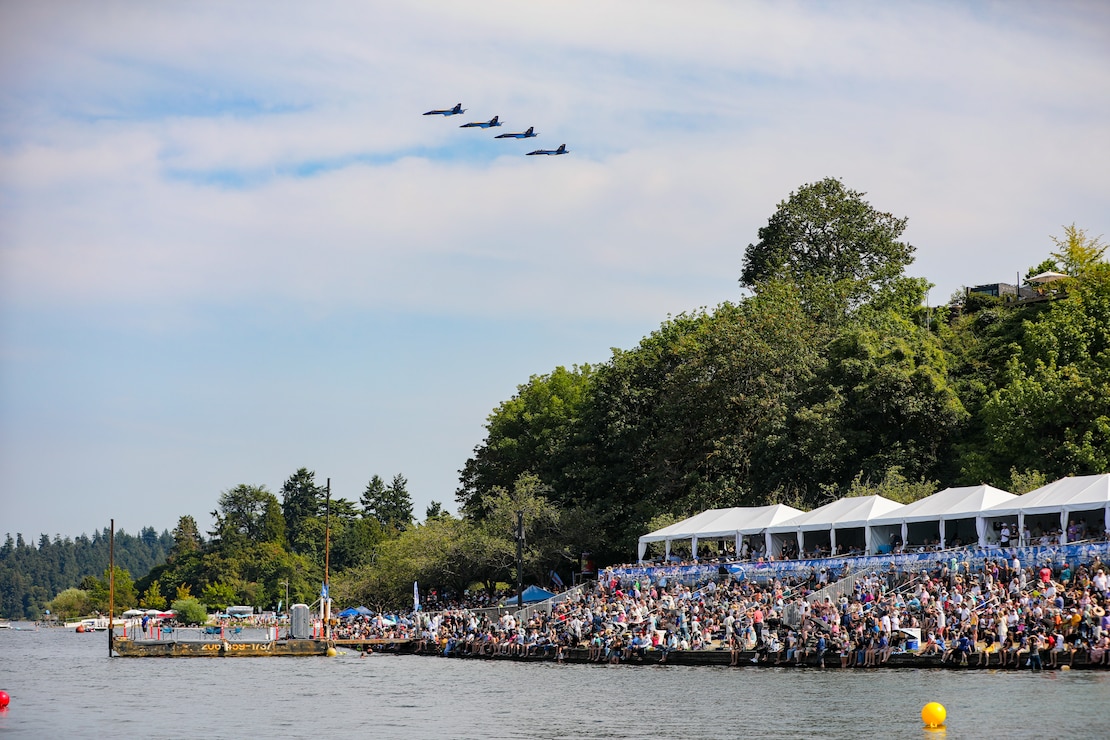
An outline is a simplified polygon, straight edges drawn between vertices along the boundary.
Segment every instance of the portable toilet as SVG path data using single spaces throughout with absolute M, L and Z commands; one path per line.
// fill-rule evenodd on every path
M 293 604 L 290 610 L 290 634 L 293 639 L 312 639 L 312 625 L 311 614 L 309 606 L 305 604 Z

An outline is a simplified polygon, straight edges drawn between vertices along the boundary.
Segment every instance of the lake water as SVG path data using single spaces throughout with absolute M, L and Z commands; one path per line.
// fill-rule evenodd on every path
M 900 738 L 1033 738 L 1110 738 L 1110 673 L 1084 671 L 1021 673 L 922 670 L 832 671 L 750 668 L 743 669 L 539 664 L 377 655 L 365 659 L 350 650 L 334 658 L 139 659 L 108 658 L 106 633 L 78 634 L 61 628 L 32 632 L 0 630 L 0 688 L 11 695 L 11 705 L 0 717 L 0 738 L 236 738 L 240 737 L 525 738 L 855 738 L 863 735 Z M 925 730 L 920 718 L 921 707 L 930 700 L 946 706 L 949 718 L 944 732 Z

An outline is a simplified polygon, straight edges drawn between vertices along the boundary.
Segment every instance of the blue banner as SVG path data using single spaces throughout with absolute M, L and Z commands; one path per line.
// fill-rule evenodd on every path
M 1093 561 L 1096 556 L 1105 561 L 1110 559 L 1110 542 L 1087 542 L 1060 545 L 1007 548 L 990 547 L 986 548 L 971 547 L 951 550 L 882 555 L 760 562 L 744 561 L 724 563 L 669 565 L 642 565 L 607 568 L 601 577 L 605 580 L 616 578 L 625 586 L 639 580 L 641 585 L 654 584 L 666 585 L 676 581 L 687 585 L 719 579 L 723 567 L 733 579 L 748 579 L 760 582 L 784 577 L 805 578 L 822 568 L 829 569 L 838 577 L 848 569 L 852 572 L 887 572 L 893 564 L 897 572 L 918 571 L 944 563 L 973 569 L 982 566 L 987 560 L 1012 559 L 1016 557 L 1023 566 L 1039 566 L 1047 563 L 1057 568 L 1066 562 L 1073 564 Z

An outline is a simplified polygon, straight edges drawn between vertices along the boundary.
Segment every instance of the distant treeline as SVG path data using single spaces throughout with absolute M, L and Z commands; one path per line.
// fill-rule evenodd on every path
M 94 531 L 91 537 L 83 534 L 74 539 L 42 535 L 37 544 L 26 543 L 21 533 L 13 536 L 9 532 L 0 550 L 0 617 L 7 619 L 36 619 L 42 616 L 44 604 L 65 589 L 78 587 L 86 577 L 100 578 L 108 571 L 110 530 L 106 528 L 102 531 Z M 154 528 L 146 527 L 134 536 L 122 530 L 115 533 L 115 559 L 117 567 L 127 570 L 137 579 L 165 560 L 175 541 L 167 530 L 159 534 Z

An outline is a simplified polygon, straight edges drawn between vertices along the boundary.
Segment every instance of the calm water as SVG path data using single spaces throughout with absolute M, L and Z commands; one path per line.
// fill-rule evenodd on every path
M 1110 738 L 1110 674 L 1085 672 L 1020 673 L 889 670 L 866 673 L 749 669 L 523 664 L 397 656 L 360 657 L 350 651 L 335 658 L 108 659 L 105 634 L 82 635 L 56 628 L 37 632 L 0 631 L 0 688 L 12 696 L 10 708 L 0 716 L 0 737 L 234 738 L 238 737 L 531 738 L 730 738 L 763 735 L 774 738 L 855 738 L 863 735 L 903 738 L 1025 737 Z M 926 701 L 940 701 L 949 711 L 945 733 L 923 729 L 919 712 Z

